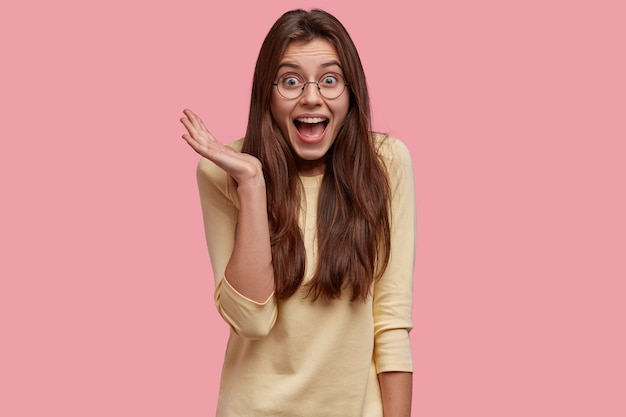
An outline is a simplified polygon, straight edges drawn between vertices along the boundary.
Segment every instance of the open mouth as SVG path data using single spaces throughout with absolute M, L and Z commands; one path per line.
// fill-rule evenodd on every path
M 328 119 L 320 117 L 308 117 L 306 118 L 299 118 L 294 120 L 294 124 L 296 128 L 300 134 L 306 137 L 317 137 L 321 135 L 325 130 L 329 122 Z

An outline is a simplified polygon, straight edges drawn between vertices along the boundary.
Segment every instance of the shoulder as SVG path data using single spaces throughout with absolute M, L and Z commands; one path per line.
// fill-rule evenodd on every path
M 399 139 L 382 133 L 372 133 L 373 142 L 379 156 L 387 169 L 389 175 L 401 173 L 412 172 L 412 160 L 410 152 L 406 144 Z
M 244 139 L 243 138 L 229 143 L 226 145 L 229 146 L 238 151 L 241 152 L 241 151 L 243 144 Z

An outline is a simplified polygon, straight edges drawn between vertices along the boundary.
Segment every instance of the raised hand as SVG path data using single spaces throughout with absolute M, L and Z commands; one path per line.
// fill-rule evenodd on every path
M 213 162 L 225 171 L 240 185 L 246 181 L 263 179 L 262 166 L 259 160 L 251 155 L 239 152 L 219 142 L 208 130 L 200 118 L 188 108 L 182 112 L 186 115 L 179 120 L 185 127 L 188 133 L 183 134 L 182 137 L 197 153 Z

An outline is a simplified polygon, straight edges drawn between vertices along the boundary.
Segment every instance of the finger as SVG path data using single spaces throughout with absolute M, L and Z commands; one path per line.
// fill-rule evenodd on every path
M 185 115 L 186 116 L 191 119 L 192 118 L 195 116 L 195 113 L 189 109 L 184 109 L 183 112 Z
M 186 142 L 195 152 L 200 153 L 201 153 L 202 145 L 191 136 L 188 134 L 183 134 L 182 137 Z
M 207 132 L 199 132 L 192 126 L 188 120 L 181 119 L 181 122 L 187 127 L 188 133 L 183 134 L 182 137 L 196 152 L 202 153 L 201 150 L 207 150 L 215 147 L 216 146 L 223 146 L 214 138 Z
M 191 135 L 196 136 L 198 135 L 197 129 L 196 129 L 191 121 L 187 118 L 181 118 L 180 121 Z
M 183 119 L 187 120 L 189 125 L 194 126 L 194 128 L 198 128 L 197 124 L 198 125 L 196 121 L 197 117 L 192 111 L 188 109 L 184 109 L 183 112 L 185 115 L 187 117 L 180 120 L 182 121 L 186 128 L 187 126 L 183 120 Z
M 183 112 L 187 117 L 180 120 L 187 129 L 189 133 L 193 136 L 195 140 L 205 145 L 212 142 L 220 143 L 205 126 L 200 117 L 188 109 L 184 109 Z
M 198 124 L 193 124 L 191 134 L 195 135 L 197 140 L 201 140 L 205 142 L 211 142 L 220 143 L 205 126 L 200 120 Z
M 192 111 L 186 108 L 183 112 L 188 118 L 194 126 L 195 127 L 200 130 L 206 130 L 206 128 L 200 117 Z

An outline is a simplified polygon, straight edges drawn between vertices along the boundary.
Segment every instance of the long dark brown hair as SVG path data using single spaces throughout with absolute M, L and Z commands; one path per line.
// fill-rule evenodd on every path
M 338 299 L 344 289 L 351 288 L 351 301 L 367 299 L 374 281 L 380 278 L 388 263 L 390 255 L 390 192 L 386 170 L 378 154 L 371 131 L 370 103 L 363 68 L 356 49 L 347 31 L 335 17 L 321 10 L 304 11 L 299 9 L 288 12 L 281 16 L 271 28 L 262 45 L 254 72 L 249 118 L 242 151 L 257 157 L 262 163 L 267 189 L 267 205 L 276 293 L 279 298 L 287 298 L 295 293 L 304 278 L 306 253 L 298 220 L 301 207 L 302 188 L 294 155 L 289 143 L 282 135 L 271 114 L 270 101 L 280 60 L 289 43 L 320 38 L 329 41 L 336 48 L 350 91 L 349 110 L 332 146 L 325 156 L 325 170 L 320 190 L 317 219 L 318 265 L 313 277 L 307 284 L 310 298 Z

